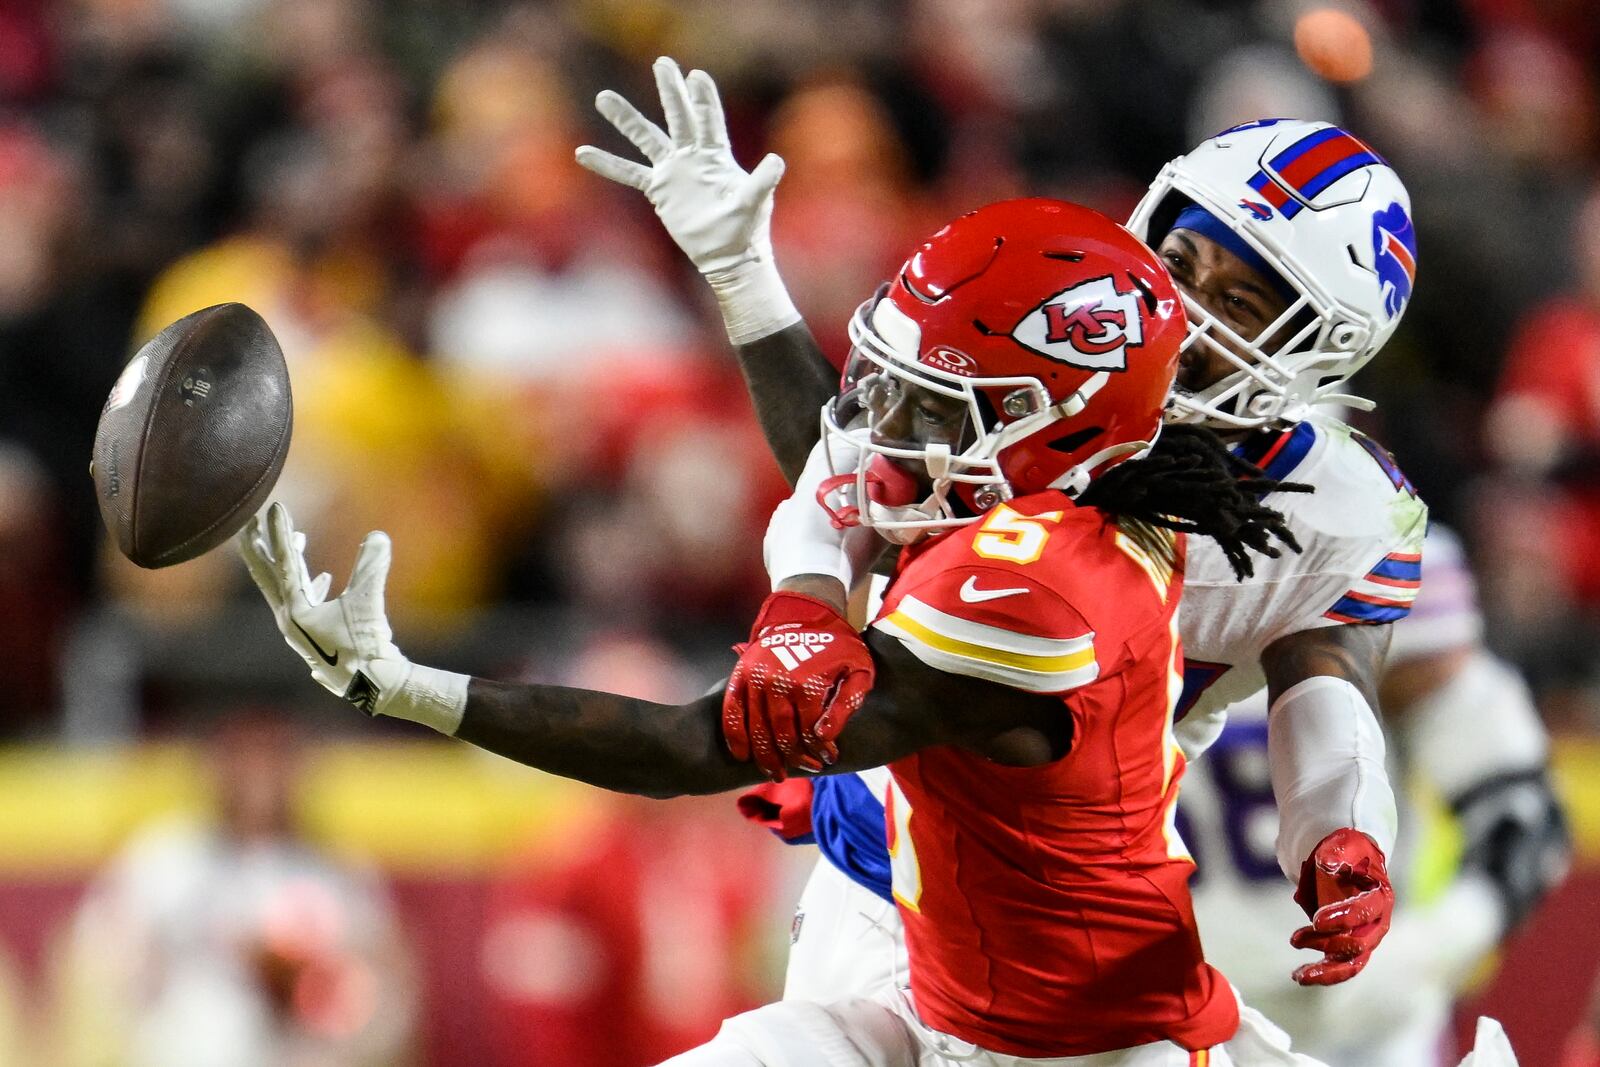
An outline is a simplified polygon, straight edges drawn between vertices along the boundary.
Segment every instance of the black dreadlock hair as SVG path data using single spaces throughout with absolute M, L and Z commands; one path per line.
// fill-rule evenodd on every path
M 1297 553 L 1302 549 L 1278 511 L 1261 503 L 1261 498 L 1273 492 L 1312 493 L 1313 486 L 1270 479 L 1261 468 L 1234 455 L 1213 431 L 1199 426 L 1168 425 L 1145 457 L 1120 464 L 1099 477 L 1078 497 L 1078 503 L 1107 513 L 1174 530 L 1210 537 L 1219 544 L 1240 581 L 1254 574 L 1249 549 L 1275 559 L 1282 553 L 1273 539 Z

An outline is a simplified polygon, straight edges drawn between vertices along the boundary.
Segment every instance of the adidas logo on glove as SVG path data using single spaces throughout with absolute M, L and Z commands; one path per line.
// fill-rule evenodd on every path
M 811 631 L 785 630 L 781 632 L 763 634 L 758 641 L 761 647 L 769 649 L 785 668 L 793 670 L 800 664 L 811 658 L 822 647 L 833 642 L 835 638 L 831 633 Z

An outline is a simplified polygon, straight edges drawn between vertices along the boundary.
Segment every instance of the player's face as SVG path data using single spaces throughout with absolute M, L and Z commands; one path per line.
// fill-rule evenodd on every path
M 863 401 L 872 417 L 872 434 L 874 443 L 886 446 L 923 449 L 932 444 L 945 444 L 954 452 L 959 450 L 968 419 L 968 407 L 962 399 L 944 395 L 881 371 L 863 381 Z
M 1160 244 L 1158 251 L 1180 290 L 1244 339 L 1254 342 L 1286 309 L 1289 304 L 1268 279 L 1230 251 L 1210 238 L 1186 229 L 1175 229 Z M 1183 353 L 1177 376 L 1178 386 L 1190 391 L 1200 391 L 1237 369 L 1222 355 L 1201 344 L 1192 344 Z M 1248 360 L 1249 354 L 1223 336 L 1217 340 Z M 1261 347 L 1271 351 L 1271 340 Z M 1287 336 L 1290 326 L 1279 331 Z

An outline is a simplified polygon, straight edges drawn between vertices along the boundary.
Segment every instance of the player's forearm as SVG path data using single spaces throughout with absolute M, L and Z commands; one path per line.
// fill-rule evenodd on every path
M 838 377 L 804 322 L 798 322 L 762 338 L 735 346 L 756 414 L 771 449 L 788 483 L 795 484 L 820 436 L 819 410 L 837 393 Z
M 1267 677 L 1271 707 L 1269 718 L 1269 755 L 1274 793 L 1280 810 L 1278 857 L 1284 872 L 1293 880 L 1313 845 L 1335 829 L 1354 828 L 1370 836 L 1386 854 L 1392 850 L 1397 828 L 1394 797 L 1385 766 L 1385 740 L 1375 707 L 1377 686 L 1392 633 L 1389 626 L 1339 625 L 1287 635 L 1266 648 L 1261 661 Z
M 455 736 L 487 750 L 532 767 L 613 791 L 659 797 L 720 792 L 762 781 L 761 772 L 752 764 L 735 762 L 722 743 L 719 726 L 721 692 L 684 705 L 666 705 L 601 692 L 552 686 L 506 684 L 475 678 L 470 683 L 466 708 Z

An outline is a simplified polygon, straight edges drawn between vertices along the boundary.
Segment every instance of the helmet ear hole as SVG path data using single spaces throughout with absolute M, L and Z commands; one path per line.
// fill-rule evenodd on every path
M 1077 430 L 1053 441 L 1049 442 L 1048 447 L 1053 450 L 1066 454 L 1070 454 L 1076 451 L 1090 440 L 1104 432 L 1102 427 L 1095 426 Z

